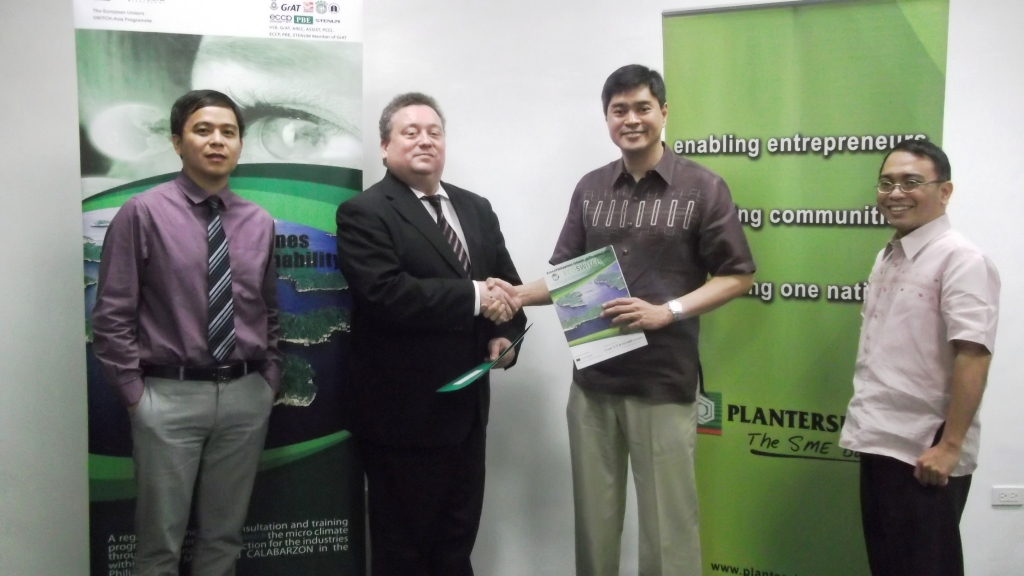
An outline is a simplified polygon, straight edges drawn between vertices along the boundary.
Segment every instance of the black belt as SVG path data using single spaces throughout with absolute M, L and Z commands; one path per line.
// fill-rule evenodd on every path
M 196 367 L 178 366 L 147 365 L 142 368 L 144 377 L 155 377 L 183 381 L 187 380 L 196 381 L 203 381 L 224 382 L 236 379 L 258 370 L 263 362 L 251 361 L 239 361 L 233 363 L 217 366 Z

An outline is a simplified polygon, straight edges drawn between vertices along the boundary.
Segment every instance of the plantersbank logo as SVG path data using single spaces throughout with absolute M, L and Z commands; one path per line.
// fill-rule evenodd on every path
M 718 435 L 722 435 L 722 393 L 718 392 L 705 392 L 699 394 L 697 404 L 698 415 L 697 432 L 701 434 Z
M 293 18 L 293 22 L 296 24 L 306 24 L 310 25 L 314 23 L 314 18 L 311 16 L 294 15 Z

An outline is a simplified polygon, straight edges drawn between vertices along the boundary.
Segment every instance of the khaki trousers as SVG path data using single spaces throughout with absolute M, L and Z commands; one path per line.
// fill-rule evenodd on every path
M 639 529 L 639 576 L 701 576 L 697 497 L 694 473 L 694 453 L 697 415 L 696 404 L 657 403 L 634 397 L 585 392 L 574 382 L 570 391 L 567 412 L 574 492 L 577 576 L 619 576 L 620 546 L 626 498 L 627 464 L 631 464 L 637 497 Z
M 274 392 L 259 373 L 252 374 L 224 383 L 146 378 L 143 396 L 131 416 L 135 472 L 138 491 L 135 519 L 137 542 L 133 571 L 134 576 L 174 576 L 178 574 L 178 565 L 195 489 L 196 538 L 192 564 L 194 576 L 230 576 L 235 574 L 235 561 L 242 545 L 241 529 L 244 522 L 273 403 Z

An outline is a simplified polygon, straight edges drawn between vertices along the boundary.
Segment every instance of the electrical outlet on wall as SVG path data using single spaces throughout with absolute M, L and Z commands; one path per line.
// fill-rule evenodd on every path
M 1020 486 L 992 486 L 992 506 L 1020 506 L 1024 505 L 1024 487 Z

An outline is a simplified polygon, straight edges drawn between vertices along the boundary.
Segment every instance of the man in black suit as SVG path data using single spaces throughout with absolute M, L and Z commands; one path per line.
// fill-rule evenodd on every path
M 485 438 L 489 401 L 488 375 L 454 392 L 440 393 L 436 390 L 486 359 L 496 359 L 524 329 L 526 320 L 517 299 L 498 288 L 489 288 L 483 280 L 494 275 L 516 285 L 521 283 L 504 243 L 496 216 L 485 198 L 440 181 L 445 159 L 444 119 L 434 99 L 421 93 L 398 95 L 383 111 L 380 122 L 381 154 L 388 171 L 381 181 L 340 206 L 337 213 L 339 263 L 353 294 L 351 374 L 344 390 L 350 428 L 358 443 L 367 474 L 372 576 L 472 576 L 469 556 L 475 541 L 483 502 Z M 513 349 L 495 367 L 507 368 L 515 362 Z

